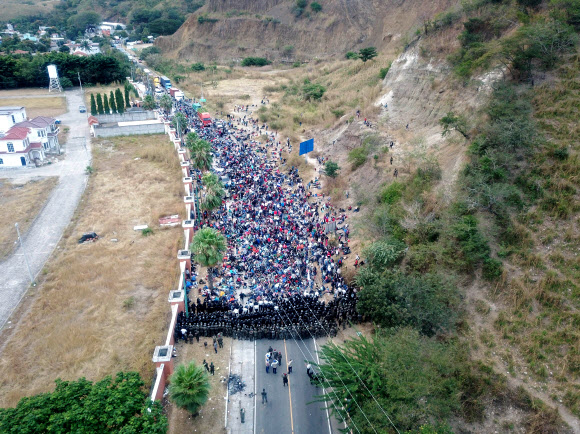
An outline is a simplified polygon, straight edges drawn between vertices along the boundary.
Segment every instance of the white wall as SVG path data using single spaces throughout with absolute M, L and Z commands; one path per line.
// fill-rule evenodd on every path
M 17 153 L 13 154 L 0 154 L 0 158 L 3 162 L 3 164 L 0 164 L 0 169 L 4 167 L 21 167 L 22 165 L 20 157 L 25 157 L 27 165 L 30 164 L 29 157 L 28 159 L 28 154 L 24 153 Z
M 0 133 L 5 132 L 9 129 L 16 123 L 21 122 L 26 120 L 26 110 L 23 108 L 19 110 L 16 110 L 10 114 L 6 115 L 0 115 Z M 1 111 L 1 106 L 0 109 Z
M 12 143 L 14 147 L 14 152 L 23 151 L 30 145 L 30 142 L 28 138 L 27 139 L 21 140 L 15 140 L 5 141 L 7 140 L 0 141 L 0 153 L 8 153 L 8 143 Z

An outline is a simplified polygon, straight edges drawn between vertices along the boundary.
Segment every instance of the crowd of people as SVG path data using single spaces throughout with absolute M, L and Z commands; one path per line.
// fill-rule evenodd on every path
M 213 291 L 198 277 L 195 263 L 186 274 L 188 288 L 198 288 L 200 297 L 188 304 L 188 313 L 179 314 L 175 330 L 175 338 L 190 340 L 221 335 L 241 339 L 283 339 L 334 336 L 340 326 L 363 321 L 356 309 L 357 297 L 356 290 L 348 286 L 343 276 L 345 257 L 350 251 L 348 244 L 349 231 L 344 210 L 335 209 L 328 198 L 316 192 L 314 183 L 304 184 L 296 167 L 288 167 L 281 153 L 290 146 L 289 140 L 278 140 L 277 133 L 268 130 L 268 126 L 251 117 L 246 110 L 237 110 L 218 125 L 202 127 L 190 102 L 182 101 L 175 105 L 188 121 L 188 131 L 195 131 L 199 137 L 212 143 L 213 171 L 220 176 L 228 193 L 220 208 L 210 214 L 206 212 L 198 223 L 200 227 L 210 226 L 222 232 L 227 239 L 228 247 L 220 266 L 210 270 L 216 283 Z M 269 141 L 263 145 L 252 138 L 266 133 Z M 191 175 L 200 185 L 202 173 L 192 170 Z

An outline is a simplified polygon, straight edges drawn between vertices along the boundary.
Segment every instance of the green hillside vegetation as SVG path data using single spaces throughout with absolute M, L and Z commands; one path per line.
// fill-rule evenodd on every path
M 578 231 L 580 173 L 578 112 L 580 105 L 580 61 L 578 53 L 580 22 L 580 1 L 554 1 L 543 8 L 529 2 L 479 0 L 428 22 L 422 32 L 432 38 L 458 21 L 463 23 L 459 50 L 448 58 L 459 81 L 468 86 L 472 76 L 497 65 L 506 67 L 506 78 L 495 84 L 488 102 L 476 116 L 480 121 L 474 131 L 463 130 L 469 160 L 458 179 L 459 191 L 452 205 L 434 209 L 429 199 L 441 175 L 437 164 L 425 159 L 408 178 L 388 184 L 379 192 L 364 230 L 376 241 L 362 253 L 369 263 L 354 277 L 360 291 L 359 313 L 382 329 L 372 344 L 363 339 L 348 341 L 342 347 L 326 346 L 322 358 L 331 361 L 338 374 L 323 364 L 320 369 L 327 374 L 326 383 L 339 393 L 324 396 L 330 403 L 349 402 L 348 415 L 362 432 L 372 432 L 371 423 L 385 432 L 395 432 L 370 394 L 359 387 L 350 365 L 354 366 L 399 429 L 446 432 L 445 424 L 453 414 L 467 420 L 484 420 L 484 397 L 505 395 L 505 378 L 492 372 L 503 370 L 498 357 L 508 361 L 508 375 L 527 370 L 535 381 L 550 381 L 549 398 L 563 403 L 575 416 L 580 416 L 578 309 L 580 305 L 580 261 L 574 253 L 580 246 Z M 489 291 L 486 297 L 501 304 L 500 312 L 476 342 L 463 339 L 472 334 L 466 312 L 490 315 L 485 301 L 468 307 L 462 301 L 465 286 L 476 281 Z M 557 429 L 557 416 L 521 389 L 513 402 L 537 413 L 527 424 L 528 432 L 550 432 Z M 349 152 L 352 172 L 365 164 L 369 152 L 365 143 Z M 469 351 L 479 350 L 482 342 L 485 360 L 475 360 Z M 463 119 L 449 112 L 447 121 L 465 126 Z M 421 398 L 411 398 L 401 391 L 420 391 Z M 420 359 L 421 375 L 409 375 Z M 393 369 L 403 361 L 405 376 Z M 412 216 L 408 213 L 411 204 L 419 205 Z M 422 401 L 421 409 L 406 406 Z M 437 384 L 444 379 L 452 382 L 446 386 Z M 386 362 L 396 352 L 396 361 Z M 432 371 L 430 365 L 446 372 Z
M 0 23 L 10 22 L 14 24 L 16 29 L 22 32 L 31 31 L 36 32 L 39 26 L 51 26 L 60 32 L 65 31 L 69 38 L 74 39 L 90 24 L 98 24 L 102 21 L 119 21 L 128 24 L 128 30 L 135 30 L 134 39 L 140 39 L 149 35 L 166 35 L 174 33 L 183 23 L 188 15 L 203 6 L 205 0 L 185 0 L 152 2 L 145 0 L 100 0 L 96 2 L 88 0 L 65 0 L 56 3 L 50 12 L 23 12 L 22 16 L 17 16 L 4 20 L 0 17 Z

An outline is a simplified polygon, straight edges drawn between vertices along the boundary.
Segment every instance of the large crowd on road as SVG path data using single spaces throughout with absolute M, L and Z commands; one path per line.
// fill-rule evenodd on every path
M 336 335 L 338 328 L 363 320 L 356 310 L 357 291 L 348 286 L 343 276 L 345 254 L 349 254 L 348 239 L 349 231 L 344 210 L 335 209 L 328 198 L 315 191 L 316 181 L 304 184 L 296 168 L 288 166 L 281 152 L 291 150 L 290 140 L 279 141 L 277 135 L 251 116 L 247 106 L 227 115 L 224 121 L 204 127 L 198 120 L 190 101 L 176 102 L 177 111 L 183 113 L 188 121 L 187 131 L 195 131 L 199 137 L 211 143 L 213 154 L 213 171 L 221 177 L 228 192 L 220 208 L 198 220 L 198 227 L 212 227 L 222 232 L 227 239 L 228 247 L 221 266 L 211 269 L 216 285 L 212 291 L 198 275 L 194 260 L 191 269 L 186 271 L 187 287 L 199 289 L 199 298 L 190 301 L 188 312 L 179 314 L 174 337 L 191 341 L 200 337 L 225 336 L 241 339 L 294 339 Z M 201 185 L 201 172 L 191 169 L 191 176 Z M 265 134 L 269 137 L 264 145 L 253 139 Z

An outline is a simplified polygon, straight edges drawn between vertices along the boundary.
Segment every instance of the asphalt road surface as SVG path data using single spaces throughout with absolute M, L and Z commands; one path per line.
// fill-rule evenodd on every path
M 328 415 L 324 403 L 314 402 L 316 396 L 323 394 L 323 389 L 312 386 L 306 373 L 305 359 L 317 361 L 314 341 L 312 339 L 304 340 L 271 341 L 266 339 L 256 341 L 255 353 L 256 367 L 256 383 L 255 418 L 254 433 L 259 434 L 275 433 L 280 434 L 322 434 L 331 433 Z M 282 352 L 282 362 L 275 376 L 271 369 L 268 375 L 265 370 L 265 357 L 270 345 L 274 349 Z M 283 387 L 282 373 L 287 373 L 287 361 L 292 359 L 293 372 L 289 376 L 289 386 Z M 262 389 L 266 389 L 268 402 L 262 405 Z

